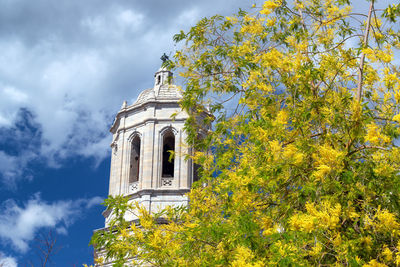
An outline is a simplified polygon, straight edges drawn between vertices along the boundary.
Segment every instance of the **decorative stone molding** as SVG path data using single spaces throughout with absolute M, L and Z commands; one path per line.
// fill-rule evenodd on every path
M 176 136 L 178 134 L 178 130 L 171 126 L 173 125 L 171 124 L 165 127 L 160 130 L 160 136 L 162 137 L 166 132 L 170 131 Z
M 118 145 L 116 141 L 113 141 L 110 146 L 112 150 L 112 152 L 115 154 L 113 155 L 117 154 L 118 149 Z
M 161 187 L 171 187 L 173 182 L 173 177 L 162 177 L 161 180 Z
M 127 142 L 132 142 L 132 141 L 137 135 L 142 141 L 142 134 L 135 129 L 134 128 L 133 133 L 131 133 L 127 140 L 129 141 Z
M 134 182 L 130 184 L 129 187 L 129 193 L 133 193 L 137 191 L 139 187 L 138 186 L 138 182 Z

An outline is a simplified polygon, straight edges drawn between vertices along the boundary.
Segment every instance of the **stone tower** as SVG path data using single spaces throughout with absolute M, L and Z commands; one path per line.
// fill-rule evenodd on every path
M 181 110 L 178 102 L 182 96 L 177 86 L 172 84 L 172 73 L 164 68 L 160 68 L 154 75 L 154 87 L 141 92 L 136 101 L 131 106 L 124 102 L 110 130 L 113 135 L 111 166 L 109 186 L 109 195 L 115 196 L 120 195 L 128 196 L 130 200 L 137 201 L 151 212 L 155 212 L 167 205 L 177 206 L 182 205 L 187 205 L 188 200 L 185 195 L 191 187 L 193 167 L 190 161 L 184 160 L 184 155 L 190 151 L 184 142 L 186 136 L 183 127 L 188 115 Z M 105 226 L 108 227 L 111 215 L 109 210 L 103 213 L 105 220 Z M 135 220 L 134 215 L 129 215 L 128 220 Z M 171 151 L 174 156 L 170 159 Z M 174 120 L 170 117 L 175 114 Z

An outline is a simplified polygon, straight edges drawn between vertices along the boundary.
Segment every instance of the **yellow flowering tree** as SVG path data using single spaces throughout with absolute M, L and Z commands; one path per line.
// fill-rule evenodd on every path
M 400 5 L 391 5 L 380 11 L 376 8 L 373 0 L 368 2 L 366 14 L 355 13 L 347 0 L 297 1 L 272 0 L 228 17 L 216 16 L 203 19 L 188 32 L 177 34 L 174 41 L 184 42 L 184 48 L 177 52 L 174 61 L 168 62 L 169 67 L 178 68 L 185 82 L 184 96 L 181 105 L 191 116 L 185 127 L 189 136 L 187 142 L 195 148 L 194 161 L 200 165 L 200 180 L 189 193 L 190 204 L 188 208 L 168 209 L 158 214 L 149 214 L 139 206 L 130 206 L 121 198 L 109 198 L 106 203 L 117 215 L 109 232 L 96 234 L 92 242 L 105 249 L 107 257 L 121 265 L 128 259 L 135 264 L 144 263 L 159 266 L 226 266 L 309 265 L 400 266 L 400 175 L 400 152 L 398 137 L 400 133 L 400 68 L 393 59 L 399 55 L 400 35 L 396 21 L 400 11 Z M 140 225 L 131 224 L 123 219 L 123 214 L 129 208 L 141 214 Z M 207 125 L 211 130 L 200 137 Z M 203 115 L 212 113 L 213 117 Z

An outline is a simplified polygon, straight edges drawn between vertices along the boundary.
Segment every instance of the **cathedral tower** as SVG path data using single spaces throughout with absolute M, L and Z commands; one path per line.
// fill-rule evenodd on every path
M 193 168 L 191 162 L 184 159 L 184 155 L 191 151 L 185 144 L 184 124 L 188 116 L 180 107 L 178 102 L 182 96 L 177 86 L 172 84 L 172 73 L 165 68 L 161 68 L 154 74 L 154 87 L 143 91 L 132 105 L 128 105 L 125 100 L 109 132 L 113 133 L 111 166 L 109 186 L 109 196 L 124 195 L 133 201 L 137 201 L 151 212 L 156 212 L 168 205 L 176 206 L 187 205 L 188 200 L 185 195 L 191 187 Z M 103 213 L 105 219 L 106 228 L 111 216 L 110 211 L 108 210 Z M 129 215 L 128 220 L 135 220 L 134 215 Z M 170 117 L 175 114 L 174 120 Z

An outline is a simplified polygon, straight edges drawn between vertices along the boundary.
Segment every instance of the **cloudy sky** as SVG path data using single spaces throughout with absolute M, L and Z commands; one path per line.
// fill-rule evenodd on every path
M 87 246 L 93 230 L 105 226 L 101 213 L 104 209 L 100 204 L 107 194 L 108 186 L 111 136 L 108 131 L 115 115 L 124 100 L 133 103 L 140 91 L 152 86 L 154 73 L 161 65 L 160 57 L 163 53 L 172 54 L 175 48 L 172 37 L 181 30 L 186 30 L 202 17 L 217 14 L 230 15 L 241 7 L 247 10 L 255 0 L 204 0 L 200 1 L 174 0 L 115 0 L 111 1 L 89 0 L 0 0 L 0 266 L 40 266 L 40 255 L 38 247 L 50 231 L 56 241 L 55 252 L 51 260 L 55 266 L 80 266 L 84 263 L 92 263 L 92 248 Z M 358 2 L 359 11 L 367 11 L 368 4 Z
M 229 15 L 240 7 L 247 8 L 253 1 L 233 0 L 171 1 L 151 0 L 115 0 L 111 1 L 89 0 L 67 0 L 63 1 L 41 0 L 0 0 L 0 265 L 11 266 L 40 265 L 39 243 L 51 231 L 57 242 L 53 262 L 57 266 L 78 266 L 92 262 L 92 250 L 88 245 L 92 230 L 104 226 L 101 202 L 107 196 L 110 154 L 109 147 L 111 137 L 108 130 L 123 101 L 132 102 L 141 90 L 152 86 L 154 73 L 160 66 L 160 56 L 164 53 L 171 54 L 174 50 L 173 35 L 181 30 L 186 30 L 202 17 L 217 14 Z

